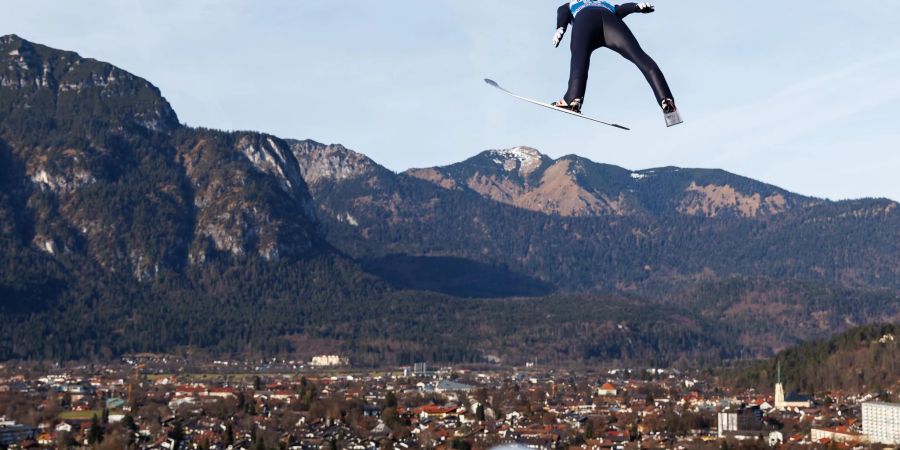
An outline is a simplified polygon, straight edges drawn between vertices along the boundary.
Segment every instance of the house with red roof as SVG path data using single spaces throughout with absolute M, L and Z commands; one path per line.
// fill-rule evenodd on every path
M 207 390 L 206 396 L 210 397 L 223 398 L 237 398 L 238 389 L 231 387 L 214 387 Z
M 425 418 L 442 419 L 447 417 L 456 413 L 456 406 L 451 406 L 425 405 L 425 406 L 414 408 L 413 413 L 421 418 Z
M 617 387 L 608 382 L 602 385 L 597 391 L 597 395 L 602 396 L 616 396 L 618 393 Z
M 176 387 L 175 394 L 175 398 L 198 398 L 207 395 L 207 387 L 200 385 L 180 385 Z
M 830 442 L 855 442 L 857 443 L 866 441 L 866 437 L 858 433 L 851 431 L 850 426 L 834 426 L 836 427 L 822 428 L 815 427 L 811 429 L 810 435 L 813 442 L 819 442 L 827 439 Z

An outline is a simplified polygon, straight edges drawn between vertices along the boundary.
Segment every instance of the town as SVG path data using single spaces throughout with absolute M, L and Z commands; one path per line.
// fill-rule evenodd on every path
M 900 444 L 900 405 L 894 391 L 851 395 L 834 391 L 810 397 L 786 391 L 780 382 L 766 390 L 737 390 L 718 385 L 714 375 L 659 369 L 558 370 L 530 365 L 522 368 L 476 367 L 433 367 L 424 363 L 392 370 L 365 370 L 351 367 L 339 356 L 320 356 L 310 362 L 278 361 L 193 363 L 166 355 L 136 355 L 108 365 L 48 366 L 44 364 L 0 365 L 0 448 L 193 449 L 482 449 L 514 444 L 535 449 L 635 449 L 884 448 Z

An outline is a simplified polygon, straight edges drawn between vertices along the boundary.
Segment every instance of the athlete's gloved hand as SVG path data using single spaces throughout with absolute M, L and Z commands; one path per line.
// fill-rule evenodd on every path
M 555 34 L 553 38 L 553 43 L 555 47 L 559 46 L 564 36 L 566 31 L 565 28 L 561 27 L 557 29 Z
M 651 3 L 646 2 L 642 2 L 637 4 L 638 11 L 642 13 L 651 13 L 655 11 L 655 6 Z

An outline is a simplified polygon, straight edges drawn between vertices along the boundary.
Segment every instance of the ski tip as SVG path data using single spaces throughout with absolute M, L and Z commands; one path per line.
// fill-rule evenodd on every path
M 623 130 L 630 131 L 630 128 L 621 125 L 615 124 L 609 124 L 612 126 Z
M 490 79 L 485 78 L 484 80 L 487 84 L 492 86 L 495 87 L 499 87 L 499 84 L 494 81 Z

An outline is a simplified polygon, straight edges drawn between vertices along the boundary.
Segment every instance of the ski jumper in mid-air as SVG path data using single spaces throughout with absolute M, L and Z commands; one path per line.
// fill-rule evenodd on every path
M 606 1 L 592 0 L 579 0 L 567 3 L 559 7 L 557 17 L 557 30 L 553 39 L 554 45 L 558 47 L 565 34 L 567 28 L 571 23 L 573 27 L 571 39 L 571 67 L 568 90 L 563 99 L 551 105 L 580 113 L 586 91 L 591 54 L 595 50 L 601 47 L 606 47 L 618 53 L 635 64 L 642 72 L 651 86 L 656 97 L 657 104 L 661 106 L 668 126 L 672 126 L 682 122 L 676 107 L 673 96 L 662 72 L 652 58 L 645 53 L 631 31 L 622 19 L 633 13 L 651 13 L 656 9 L 650 3 L 629 3 L 614 5 Z

